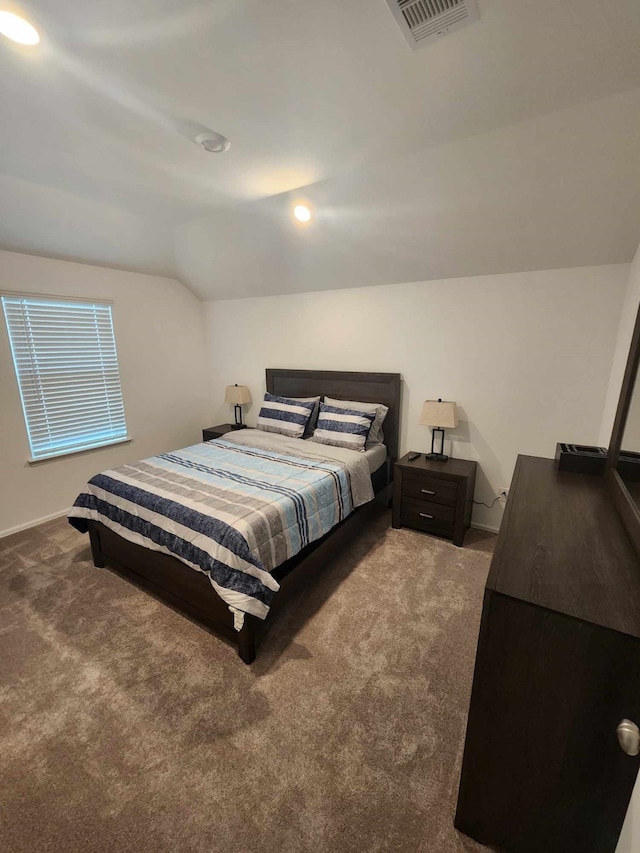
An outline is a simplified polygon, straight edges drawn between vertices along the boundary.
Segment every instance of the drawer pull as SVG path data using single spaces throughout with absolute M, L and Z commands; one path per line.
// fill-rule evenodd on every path
M 421 517 L 429 519 L 433 519 L 434 517 L 435 516 L 425 513 L 421 512 L 419 513 L 420 517 Z
M 617 736 L 620 747 L 628 756 L 637 756 L 640 752 L 640 731 L 635 723 L 627 719 L 623 719 L 619 724 L 617 728 Z
M 437 491 L 422 488 L 421 491 L 421 493 L 431 495 L 435 495 Z

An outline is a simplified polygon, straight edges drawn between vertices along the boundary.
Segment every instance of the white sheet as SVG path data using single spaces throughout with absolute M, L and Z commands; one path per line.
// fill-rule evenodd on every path
M 385 462 L 388 455 L 386 445 L 375 445 L 364 451 L 364 456 L 366 457 L 369 467 L 370 474 L 372 474 L 380 468 Z

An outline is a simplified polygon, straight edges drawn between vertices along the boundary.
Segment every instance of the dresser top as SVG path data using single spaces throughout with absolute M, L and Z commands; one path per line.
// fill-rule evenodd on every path
M 640 638 L 640 563 L 622 526 L 605 483 L 601 477 L 558 470 L 555 460 L 519 455 L 508 502 L 486 587 L 514 598 Z

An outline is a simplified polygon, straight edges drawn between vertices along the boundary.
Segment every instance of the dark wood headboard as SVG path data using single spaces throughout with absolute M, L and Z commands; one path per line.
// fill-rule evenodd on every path
M 269 393 L 285 397 L 328 396 L 336 399 L 380 403 L 390 407 L 383 425 L 385 441 L 389 456 L 393 460 L 398 459 L 400 409 L 401 377 L 399 373 L 381 373 L 272 369 L 266 369 L 266 388 Z

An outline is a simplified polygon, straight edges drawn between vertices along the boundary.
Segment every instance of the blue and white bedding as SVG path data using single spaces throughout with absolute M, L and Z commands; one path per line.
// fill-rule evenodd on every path
M 69 522 L 83 533 L 88 529 L 87 520 L 97 520 L 127 540 L 176 557 L 190 567 L 204 574 L 232 611 L 266 617 L 272 597 L 280 587 L 270 572 L 314 541 L 322 537 L 353 510 L 373 497 L 368 463 L 361 452 L 341 448 L 312 445 L 307 441 L 247 429 L 233 434 L 231 439 L 199 444 L 106 471 L 91 479 L 69 512 Z
M 376 414 L 362 411 L 334 407 L 321 403 L 319 411 L 317 426 L 311 439 L 314 442 L 350 448 L 359 451 L 363 451 Z
M 266 431 L 285 435 L 295 438 L 302 438 L 316 405 L 315 399 L 306 400 L 289 398 L 273 395 L 266 392 L 257 420 L 257 428 Z

